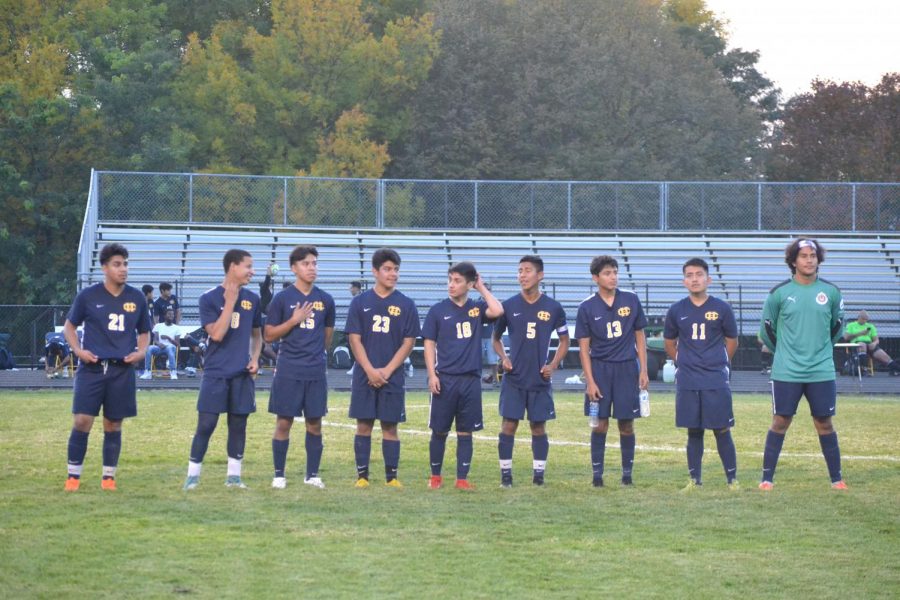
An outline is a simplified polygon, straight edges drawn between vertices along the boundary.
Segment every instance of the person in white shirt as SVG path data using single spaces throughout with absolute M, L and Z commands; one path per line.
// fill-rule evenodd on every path
M 155 345 L 149 346 L 145 357 L 145 370 L 140 379 L 152 379 L 152 366 L 155 355 L 166 354 L 168 358 L 167 364 L 171 379 L 177 379 L 177 371 L 176 358 L 180 340 L 179 328 L 174 322 L 175 314 L 173 310 L 167 310 L 164 317 L 164 322 L 159 323 L 154 326 L 152 332 L 156 341 Z

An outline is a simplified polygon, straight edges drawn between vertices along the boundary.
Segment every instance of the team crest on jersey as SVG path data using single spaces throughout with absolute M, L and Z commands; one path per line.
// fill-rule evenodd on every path
M 631 313 L 631 308 L 629 307 L 622 307 L 618 309 L 617 314 L 621 317 L 626 317 L 630 315 Z
M 816 297 L 816 303 L 820 305 L 824 305 L 828 303 L 828 299 L 827 295 L 823 292 L 819 292 Z
M 319 311 L 324 311 L 324 303 L 320 301 L 315 301 L 313 304 L 313 309 Z
M 478 317 L 480 314 L 480 308 L 476 307 L 471 309 L 468 312 L 468 316 L 474 318 Z
M 392 305 L 388 307 L 388 313 L 392 316 L 398 316 L 401 314 L 401 310 L 398 306 Z
M 131 302 L 127 302 L 123 304 L 123 309 L 125 312 L 132 313 L 136 311 L 137 307 L 136 303 Z
M 243 300 L 240 305 L 244 310 L 248 310 L 248 311 L 252 309 L 252 302 L 248 300 Z
M 545 321 L 549 321 L 551 316 L 549 312 L 545 311 L 539 311 L 537 314 L 537 318 L 540 320 Z
M 705 319 L 709 321 L 714 321 L 718 319 L 719 317 L 719 313 L 715 311 L 709 311 L 705 313 Z

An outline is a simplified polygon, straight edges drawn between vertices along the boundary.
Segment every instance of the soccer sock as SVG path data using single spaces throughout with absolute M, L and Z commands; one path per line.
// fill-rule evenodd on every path
M 730 430 L 725 430 L 724 432 L 714 431 L 718 452 L 724 468 L 727 482 L 731 483 L 736 480 L 736 450 Z
M 532 435 L 533 465 L 533 470 L 534 476 L 543 476 L 549 452 L 549 440 L 547 434 L 541 435 Z
M 120 454 L 122 436 L 121 431 L 116 431 L 112 432 L 104 432 L 104 438 L 102 454 L 103 460 L 103 478 L 114 478 Z
M 704 449 L 704 429 L 689 428 L 688 431 L 688 437 L 686 450 L 689 475 L 691 479 L 697 483 L 701 483 L 702 479 L 702 460 Z
M 246 436 L 246 428 L 248 415 L 240 415 L 228 414 L 228 429 L 227 452 L 228 456 L 239 460 L 243 458 L 245 448 Z
M 473 439 L 471 435 L 457 435 L 457 479 L 467 479 L 471 464 L 473 455 Z
M 202 463 L 208 448 L 210 438 L 216 427 L 218 419 L 218 414 L 203 412 L 198 413 L 198 422 L 196 431 L 192 442 L 190 456 L 190 462 L 198 463 Z
M 835 483 L 842 480 L 840 451 L 836 431 L 829 434 L 819 436 L 820 445 L 823 453 L 832 483 Z
M 290 439 L 280 440 L 272 438 L 272 446 L 274 470 L 274 477 L 285 477 L 286 459 L 289 447 Z
M 358 478 L 368 479 L 369 475 L 369 466 L 371 447 L 371 436 L 366 436 L 356 435 L 354 438 L 354 449 L 356 464 Z
M 501 475 L 504 478 L 512 478 L 512 463 L 514 444 L 514 436 L 501 433 L 499 435 L 498 450 Z
M 317 477 L 323 451 L 323 438 L 321 434 L 316 435 L 306 431 L 305 445 L 307 456 L 307 464 L 306 479 Z
M 441 475 L 442 467 L 442 463 L 444 458 L 447 435 L 440 435 L 436 432 L 433 432 L 429 444 L 429 451 L 432 477 Z
M 227 477 L 236 477 L 240 478 L 242 469 L 242 460 L 237 458 L 233 458 L 229 456 L 227 460 Z
M 636 437 L 634 434 L 628 435 L 624 435 L 620 434 L 620 445 L 622 457 L 622 475 L 623 479 L 630 479 L 632 475 L 636 441 Z
M 202 467 L 202 463 L 191 461 L 189 461 L 188 470 L 188 477 L 199 477 L 201 473 Z
M 592 431 L 591 436 L 591 455 L 593 475 L 594 479 L 602 478 L 604 471 L 605 448 L 607 433 L 599 433 Z
M 775 471 L 780 453 L 785 439 L 785 435 L 769 430 L 767 434 L 764 451 L 763 464 L 762 481 L 773 482 Z
M 383 439 L 382 442 L 382 449 L 384 461 L 386 481 L 389 482 L 397 478 L 400 454 L 400 441 Z
M 89 432 L 83 432 L 73 428 L 71 431 L 68 443 L 68 476 L 71 477 L 79 478 L 82 470 L 84 458 L 86 454 L 88 443 Z

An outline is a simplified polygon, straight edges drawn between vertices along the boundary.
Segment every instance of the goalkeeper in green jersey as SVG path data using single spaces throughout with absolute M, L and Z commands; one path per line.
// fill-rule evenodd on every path
M 842 477 L 838 439 L 832 423 L 836 405 L 836 389 L 833 356 L 833 343 L 842 337 L 843 303 L 840 291 L 836 286 L 818 276 L 819 265 L 825 260 L 825 250 L 815 239 L 799 238 L 788 245 L 785 252 L 785 260 L 793 276 L 773 288 L 765 301 L 760 336 L 764 343 L 774 354 L 772 369 L 773 420 L 765 444 L 761 490 L 772 490 L 775 470 L 787 430 L 797 410 L 801 396 L 806 397 L 834 489 L 847 489 Z
M 865 310 L 861 310 L 856 321 L 852 321 L 847 324 L 844 333 L 844 339 L 850 342 L 856 342 L 860 345 L 858 349 L 860 365 L 869 356 L 887 366 L 891 375 L 900 375 L 900 362 L 891 358 L 879 345 L 877 330 L 874 324 L 869 321 L 869 316 Z

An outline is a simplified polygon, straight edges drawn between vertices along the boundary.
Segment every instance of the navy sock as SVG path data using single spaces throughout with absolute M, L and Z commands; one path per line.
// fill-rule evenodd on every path
M 692 480 L 698 483 L 702 483 L 702 460 L 704 449 L 704 430 L 692 428 L 688 430 L 688 437 L 686 450 L 689 475 Z
M 290 439 L 278 440 L 273 438 L 272 443 L 272 448 L 275 477 L 285 477 L 286 459 L 289 447 Z
M 104 467 L 116 467 L 118 463 L 121 449 L 122 437 L 121 431 L 116 431 L 112 432 L 104 432 L 104 438 L 102 454 Z
M 87 451 L 89 432 L 83 432 L 73 428 L 71 431 L 68 443 L 68 465 L 82 465 Z M 69 475 L 77 478 L 81 475 L 71 474 Z
M 547 434 L 541 435 L 532 435 L 532 446 L 534 466 L 534 475 L 543 475 L 545 464 L 547 460 L 549 452 L 549 440 Z
M 383 439 L 382 442 L 382 451 L 384 460 L 386 481 L 389 482 L 397 478 L 400 454 L 400 441 Z
M 366 436 L 356 435 L 354 438 L 354 449 L 356 464 L 358 478 L 363 478 L 368 479 L 369 475 L 369 467 L 371 448 L 371 436 Z
M 632 475 L 633 464 L 634 460 L 636 440 L 635 434 L 627 435 L 620 434 L 620 445 L 622 457 L 622 475 L 623 479 L 630 479 Z
M 604 471 L 605 448 L 607 433 L 599 433 L 592 431 L 591 436 L 591 455 L 593 475 L 594 479 L 602 478 Z
M 457 479 L 467 479 L 471 464 L 473 455 L 473 440 L 471 435 L 457 435 Z
M 771 430 L 767 433 L 764 451 L 762 481 L 766 481 L 773 482 L 775 471 L 779 457 L 785 438 L 785 434 L 779 434 Z
M 504 478 L 511 478 L 512 474 L 512 462 L 514 446 L 514 436 L 501 433 L 499 435 L 498 452 L 501 469 L 501 476 Z
M 737 479 L 736 470 L 736 450 L 730 430 L 725 430 L 724 432 L 716 431 L 714 433 L 716 440 L 718 453 L 721 459 L 728 483 L 731 483 Z
M 836 431 L 829 434 L 819 436 L 819 440 L 832 483 L 835 483 L 842 480 L 840 451 Z
M 431 472 L 433 476 L 441 476 L 442 464 L 444 458 L 447 435 L 440 435 L 433 431 L 429 445 L 429 451 L 431 467 Z
M 238 415 L 228 414 L 228 427 L 227 454 L 229 458 L 240 460 L 243 458 L 246 439 L 246 433 L 247 415 Z
M 306 479 L 318 477 L 318 473 L 324 446 L 322 435 L 315 435 L 307 431 L 305 439 L 305 447 L 307 455 L 307 462 Z
M 208 448 L 210 438 L 216 427 L 218 419 L 218 414 L 214 413 L 200 412 L 198 415 L 198 425 L 192 442 L 190 456 L 190 461 L 196 463 L 202 463 Z

